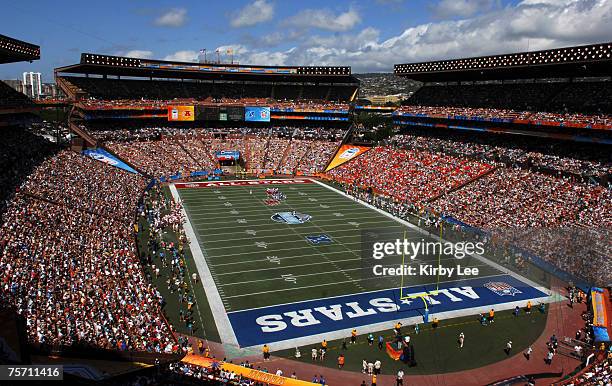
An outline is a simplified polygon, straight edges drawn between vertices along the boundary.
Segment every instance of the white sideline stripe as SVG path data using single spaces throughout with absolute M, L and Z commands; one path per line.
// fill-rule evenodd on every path
M 336 192 L 346 197 L 347 196 L 366 207 L 374 210 L 408 227 L 417 231 L 422 234 L 439 240 L 439 235 L 435 235 L 411 223 L 396 217 L 391 214 L 373 206 L 370 204 L 361 200 L 348 195 L 328 185 L 314 179 L 310 179 L 315 183 L 328 189 Z M 528 284 L 533 287 L 550 296 L 554 295 L 558 295 L 553 291 L 542 286 L 504 267 L 499 264 L 489 260 L 482 256 L 474 253 L 467 255 L 479 260 L 484 263 L 489 265 L 511 276 L 524 283 Z M 443 242 L 448 243 L 446 239 L 441 239 Z
M 186 220 L 183 226 L 189 241 L 189 247 L 193 256 L 200 279 L 211 309 L 218 332 L 222 343 L 238 346 L 238 342 L 225 308 L 224 302 L 223 302 L 215 284 L 214 278 L 209 268 L 205 259 L 198 239 L 193 229 L 188 216 L 184 208 L 182 208 L 182 212 Z M 169 188 L 175 202 L 180 202 L 180 196 L 174 184 L 170 184 Z

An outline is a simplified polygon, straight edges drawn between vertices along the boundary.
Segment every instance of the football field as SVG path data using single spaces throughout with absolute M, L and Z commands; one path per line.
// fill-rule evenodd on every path
M 439 241 L 437 237 L 400 221 L 317 181 L 306 179 L 272 180 L 177 183 L 170 187 L 175 199 L 180 197 L 188 219 L 185 229 L 191 242 L 191 249 L 223 343 L 228 343 L 246 347 L 275 342 L 274 349 L 281 349 L 325 338 L 339 337 L 358 326 L 361 332 L 385 328 L 398 319 L 412 324 L 426 313 L 449 317 L 462 315 L 467 312 L 486 311 L 492 304 L 504 304 L 497 309 L 509 308 L 528 299 L 545 299 L 549 294 L 524 279 L 511 274 L 481 258 L 467 256 L 459 260 L 454 255 L 441 252 L 419 254 L 415 259 L 407 260 L 405 254 L 391 254 L 380 260 L 372 260 L 369 241 L 386 239 L 392 235 L 415 242 Z M 379 273 L 384 268 L 398 267 L 403 263 L 427 267 L 424 271 L 410 276 L 373 274 L 373 266 Z M 434 267 L 454 267 L 458 266 L 473 275 L 465 276 L 456 269 L 454 273 L 428 270 Z M 429 294 L 425 297 L 408 296 L 411 294 Z

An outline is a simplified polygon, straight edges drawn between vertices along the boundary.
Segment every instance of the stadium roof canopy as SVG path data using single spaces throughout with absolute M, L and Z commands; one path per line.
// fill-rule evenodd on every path
M 612 42 L 604 43 L 537 51 L 446 60 L 426 62 L 399 64 L 394 65 L 394 74 L 423 82 L 469 81 L 552 78 L 587 77 L 612 76 Z
M 79 64 L 62 67 L 55 69 L 56 74 L 68 73 L 75 74 L 153 78 L 199 79 L 220 80 L 290 82 L 319 82 L 342 83 L 359 83 L 357 79 L 351 75 L 351 68 L 346 66 L 265 66 L 213 63 L 200 63 L 165 61 L 83 53 Z
M 40 47 L 32 44 L 9 37 L 4 35 L 0 35 L 0 63 L 8 63 L 24 61 L 31 61 L 40 59 Z

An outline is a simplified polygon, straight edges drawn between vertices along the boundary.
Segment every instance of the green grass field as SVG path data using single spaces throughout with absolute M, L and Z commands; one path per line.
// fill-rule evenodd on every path
M 384 229 L 417 241 L 423 238 L 421 234 L 372 209 L 367 208 L 350 198 L 314 183 L 278 186 L 287 198 L 277 206 L 265 205 L 267 185 L 194 188 L 182 188 L 178 190 L 220 294 L 226 311 L 231 311 L 375 290 L 400 287 L 399 277 L 390 278 L 370 277 L 364 274 L 361 246 L 362 231 Z M 311 220 L 302 224 L 279 223 L 270 219 L 273 214 L 284 211 L 294 211 L 312 216 Z M 494 268 L 475 259 L 465 257 L 461 265 L 480 268 L 480 276 L 491 276 L 501 273 Z M 407 286 L 455 280 L 451 278 L 416 277 L 403 285 Z M 428 255 L 418 258 L 445 265 L 454 265 L 457 261 L 451 256 Z M 305 236 L 325 234 L 333 238 L 333 244 L 313 245 L 306 241 Z M 384 261 L 384 266 L 397 266 L 403 257 L 397 255 Z
M 343 353 L 346 359 L 344 370 L 361 372 L 363 359 L 373 362 L 380 359 L 382 374 L 396 374 L 401 367 L 408 375 L 437 374 L 472 369 L 488 365 L 506 359 L 505 344 L 510 339 L 513 343 L 512 355 L 525 351 L 542 333 L 546 324 L 547 314 L 535 311 L 530 314 L 521 313 L 518 317 L 513 316 L 511 311 L 503 311 L 498 313 L 494 324 L 482 326 L 476 316 L 461 317 L 442 322 L 435 330 L 429 325 L 421 325 L 420 334 L 415 334 L 411 327 L 406 328 L 414 345 L 417 366 L 411 368 L 398 361 L 391 359 L 384 350 L 379 350 L 376 343 L 380 334 L 388 341 L 392 339 L 394 335 L 391 329 L 374 334 L 375 340 L 374 346 L 368 346 L 366 334 L 358 336 L 356 345 L 347 344 L 347 350 L 342 349 L 340 340 L 329 341 L 328 352 L 324 361 L 313 362 L 326 367 L 336 368 L 338 354 Z M 311 358 L 311 349 L 320 347 L 319 343 L 300 347 L 302 356 L 299 361 L 313 364 Z M 273 353 L 274 355 L 296 360 L 294 348 Z M 458 336 L 463 332 L 465 336 L 464 348 L 459 348 Z M 540 361 L 544 358 L 532 358 L 531 361 Z

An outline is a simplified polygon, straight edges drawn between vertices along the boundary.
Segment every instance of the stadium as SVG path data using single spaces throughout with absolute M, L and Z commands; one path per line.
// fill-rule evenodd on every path
M 79 384 L 120 385 L 606 385 L 611 383 L 612 271 L 612 38 L 601 42 L 483 56 L 469 55 L 441 60 L 396 62 L 389 77 L 419 85 L 397 104 L 373 104 L 363 96 L 363 82 L 348 62 L 338 65 L 280 65 L 216 60 L 184 61 L 83 51 L 52 70 L 61 97 L 34 100 L 0 81 L 0 163 L 0 270 L 0 381 L 15 385 L 21 380 Z M 0 65 L 40 61 L 46 48 L 0 34 Z

